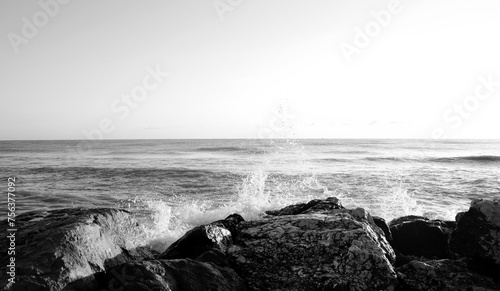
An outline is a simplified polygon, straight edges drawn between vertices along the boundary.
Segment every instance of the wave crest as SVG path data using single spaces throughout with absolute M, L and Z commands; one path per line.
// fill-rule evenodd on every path
M 430 159 L 430 161 L 439 162 L 449 163 L 462 162 L 488 162 L 486 163 L 493 162 L 500 162 L 500 156 L 490 155 L 478 155 L 476 156 L 464 156 L 450 157 L 436 158 Z

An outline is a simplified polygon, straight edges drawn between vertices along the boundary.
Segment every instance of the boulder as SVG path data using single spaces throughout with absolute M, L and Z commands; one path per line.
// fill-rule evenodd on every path
M 335 209 L 342 209 L 344 208 L 340 202 L 336 197 L 330 197 L 323 200 L 318 199 L 312 200 L 306 203 L 300 203 L 287 206 L 279 210 L 266 211 L 266 214 L 274 216 L 289 215 L 305 214 L 310 213 L 318 213 Z
M 91 284 L 94 274 L 131 260 L 148 258 L 152 259 L 154 255 L 148 248 L 142 247 L 145 243 L 145 234 L 135 219 L 129 212 L 122 210 L 101 208 L 97 209 L 77 208 L 40 212 L 32 212 L 20 215 L 16 217 L 16 272 L 16 283 L 12 286 L 6 284 L 7 279 L 6 272 L 1 272 L 0 275 L 6 289 L 25 290 L 60 290 L 68 284 L 80 279 L 84 279 L 84 284 Z M 1 245 L 9 245 L 5 240 L 6 236 L 1 236 Z M 2 252 L 1 256 L 4 263 L 7 259 L 7 252 Z
M 238 214 L 233 214 L 222 220 L 216 221 L 206 225 L 202 225 L 194 228 L 189 231 L 183 236 L 167 248 L 159 257 L 159 259 L 181 259 L 188 258 L 193 259 L 208 251 L 215 249 L 219 250 L 225 254 L 232 243 L 232 237 L 237 235 L 237 230 L 236 225 L 244 219 Z
M 126 263 L 112 268 L 105 273 L 97 277 L 98 286 L 94 289 L 86 289 L 79 286 L 69 286 L 66 291 L 109 290 L 136 291 L 199 291 L 203 290 L 218 291 L 245 291 L 246 288 L 242 279 L 230 267 L 222 267 L 215 264 L 188 259 L 179 259 L 177 260 L 160 260 L 138 261 Z
M 467 291 L 474 290 L 480 291 L 496 290 L 500 290 L 500 285 L 491 278 L 477 273 L 469 269 L 467 261 L 463 259 L 457 260 L 441 259 L 443 260 L 428 260 L 426 261 L 414 260 L 407 264 L 397 268 L 398 276 L 400 284 L 399 290 L 411 291 L 430 290 L 428 291 L 447 290 Z
M 500 290 L 500 208 L 498 200 L 474 200 L 468 212 L 457 214 L 457 223 L 429 219 L 417 216 L 407 216 L 391 221 L 389 227 L 383 218 L 373 217 L 362 208 L 345 209 L 335 197 L 287 206 L 280 210 L 267 212 L 267 216 L 255 221 L 245 221 L 238 213 L 221 220 L 193 228 L 160 255 L 154 253 L 145 246 L 147 235 L 131 214 L 124 210 L 100 208 L 96 209 L 79 208 L 27 213 L 16 217 L 16 284 L 7 285 L 7 272 L 0 273 L 5 290 L 55 290 L 78 291 L 103 290 L 207 290 L 220 291 L 271 290 L 275 291 L 352 290 Z M 6 235 L 0 238 L 0 245 L 10 245 Z M 6 251 L 0 255 L 4 262 L 9 259 Z
M 486 266 L 498 269 L 500 273 L 500 200 L 490 200 L 478 199 L 472 201 L 468 211 L 457 216 L 457 228 L 452 232 L 450 240 L 450 247 L 452 251 L 458 254 L 478 261 Z
M 396 219 L 390 222 L 390 231 L 392 235 L 391 245 L 396 252 L 404 256 L 411 256 L 424 257 L 430 259 L 443 259 L 450 258 L 450 253 L 448 245 L 448 240 L 451 233 L 453 224 L 438 220 L 430 220 L 424 217 L 416 216 L 409 216 Z
M 237 225 L 241 233 L 235 239 L 234 245 L 229 248 L 228 254 L 230 264 L 245 281 L 250 290 L 290 291 L 295 290 L 390 290 L 396 284 L 396 274 L 391 263 L 395 261 L 395 255 L 380 228 L 376 226 L 368 212 L 360 208 L 351 210 L 345 209 L 318 209 L 318 213 L 310 213 L 310 207 L 306 214 L 269 216 L 261 220 L 242 222 Z

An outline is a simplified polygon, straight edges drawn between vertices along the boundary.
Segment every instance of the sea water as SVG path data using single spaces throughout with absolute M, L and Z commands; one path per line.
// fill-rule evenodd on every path
M 0 141 L 0 176 L 7 186 L 7 177 L 16 177 L 16 214 L 36 210 L 47 210 L 68 207 L 110 207 L 130 210 L 142 223 L 148 235 L 148 243 L 161 251 L 191 227 L 223 218 L 232 213 L 239 213 L 247 220 L 260 218 L 266 210 L 277 209 L 293 203 L 332 196 L 338 197 L 346 208 L 361 207 L 388 220 L 408 214 L 422 215 L 435 219 L 453 220 L 456 212 L 465 211 L 473 198 L 500 198 L 500 141 L 496 140 L 293 140 L 282 139 L 277 140 L 260 139 L 256 140 L 106 140 L 87 142 L 82 146 L 82 141 Z M 7 210 L 6 199 L 2 199 L 0 207 Z

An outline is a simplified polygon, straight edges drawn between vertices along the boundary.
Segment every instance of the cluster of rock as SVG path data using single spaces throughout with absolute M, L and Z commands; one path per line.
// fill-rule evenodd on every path
M 259 220 L 246 221 L 238 214 L 192 229 L 160 255 L 142 246 L 145 235 L 131 214 L 124 210 L 108 209 L 69 209 L 38 213 L 29 213 L 18 217 L 19 230 L 16 263 L 16 284 L 8 284 L 4 271 L 0 276 L 5 290 L 184 290 L 240 291 L 251 290 L 432 290 L 500 290 L 500 205 L 498 200 L 474 200 L 467 212 L 459 213 L 454 222 L 433 220 L 418 216 L 409 216 L 396 219 L 387 224 L 384 219 L 372 216 L 362 208 L 347 209 L 334 197 L 289 206 L 280 210 L 270 211 Z M 7 244 L 2 237 L 0 244 Z

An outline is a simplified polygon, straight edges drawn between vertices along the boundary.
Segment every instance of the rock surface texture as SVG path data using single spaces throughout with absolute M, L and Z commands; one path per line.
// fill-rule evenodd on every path
M 233 214 L 222 220 L 216 221 L 206 225 L 202 225 L 194 228 L 189 231 L 178 240 L 171 245 L 160 255 L 159 259 L 173 259 L 188 258 L 193 259 L 208 251 L 215 249 L 220 251 L 226 253 L 233 240 L 232 237 L 237 235 L 237 229 L 236 225 L 244 220 L 239 214 Z
M 400 289 L 411 291 L 427 290 L 431 291 L 444 290 L 454 290 L 458 291 L 479 290 L 485 291 L 490 290 L 498 290 L 498 286 L 492 278 L 482 275 L 470 270 L 465 260 L 452 260 L 445 259 L 441 260 L 437 260 L 419 261 L 415 260 L 403 266 L 397 268 L 399 275 L 399 279 L 401 284 Z
M 457 216 L 457 227 L 451 236 L 450 245 L 452 251 L 460 255 L 477 260 L 487 265 L 490 265 L 495 268 L 500 268 L 500 200 L 485 200 L 481 199 L 472 201 L 470 209 L 466 212 Z
M 16 243 L 16 283 L 12 286 L 5 284 L 6 288 L 13 287 L 17 290 L 60 290 L 69 283 L 81 279 L 85 279 L 91 282 L 95 273 L 103 271 L 108 268 L 136 259 L 152 258 L 154 256 L 146 249 L 138 248 L 144 241 L 144 233 L 131 214 L 126 211 L 114 209 L 97 209 L 75 208 L 41 212 L 26 213 L 15 218 L 18 229 Z M 2 283 L 7 281 L 5 272 L 1 272 Z M 2 260 L 6 260 L 7 252 L 2 252 Z M 1 245 L 8 245 L 3 240 Z
M 337 291 L 388 290 L 398 291 L 435 290 L 487 291 L 500 290 L 500 209 L 499 200 L 474 200 L 468 212 L 457 214 L 457 223 L 432 220 L 416 216 L 406 216 L 392 221 L 389 228 L 382 217 L 373 218 L 364 208 L 345 209 L 337 199 L 332 197 L 288 206 L 280 210 L 270 211 L 259 220 L 245 221 L 239 214 L 233 214 L 222 220 L 193 228 L 161 254 L 155 254 L 145 246 L 146 235 L 131 213 L 116 209 L 95 209 L 77 208 L 27 213 L 16 217 L 16 283 L 7 285 L 7 272 L 0 272 L 4 290 L 89 291 L 93 290 L 214 291 Z M 4 235 L 0 240 L 0 245 L 9 245 Z M 3 251 L 0 256 L 6 264 L 7 253 Z M 392 236 L 391 244 L 386 240 Z
M 396 282 L 396 274 L 392 265 L 395 259 L 395 254 L 386 239 L 382 230 L 376 226 L 371 217 L 365 210 L 358 208 L 353 210 L 343 209 L 326 209 L 322 206 L 318 214 L 306 209 L 307 214 L 285 215 L 270 217 L 262 220 L 243 222 L 239 224 L 240 233 L 228 253 L 231 265 L 245 281 L 250 290 L 302 290 L 392 290 Z
M 301 203 L 290 205 L 279 210 L 271 211 L 267 211 L 266 214 L 274 216 L 289 215 L 305 214 L 310 213 L 318 213 L 327 212 L 331 210 L 338 209 L 342 209 L 344 208 L 339 200 L 335 197 L 330 197 L 323 200 L 319 199 L 315 199 L 310 201 L 306 203 Z
M 154 260 L 138 262 L 130 262 L 116 267 L 112 269 L 99 279 L 99 290 L 145 291 L 199 291 L 203 290 L 210 291 L 245 291 L 246 288 L 242 279 L 238 276 L 234 270 L 226 266 L 220 266 L 215 264 L 188 259 L 179 259 L 177 260 Z

